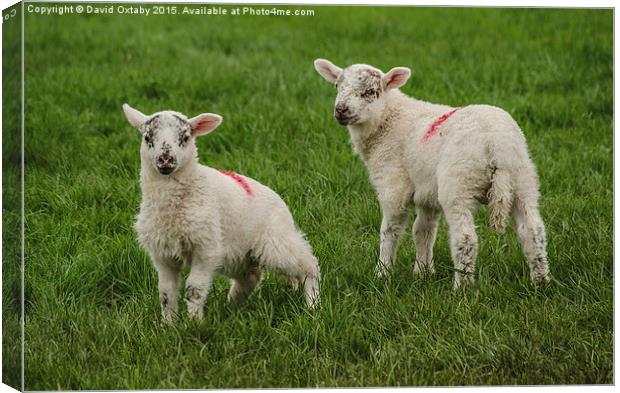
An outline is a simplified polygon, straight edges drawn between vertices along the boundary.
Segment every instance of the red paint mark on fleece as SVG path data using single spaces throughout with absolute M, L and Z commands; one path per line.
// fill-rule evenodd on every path
M 464 107 L 458 107 L 448 112 L 436 119 L 425 133 L 422 138 L 422 142 L 425 143 L 433 136 L 436 134 L 440 126 L 450 117 L 459 110 Z
M 247 194 L 251 196 L 253 195 L 252 191 L 248 183 L 243 177 L 236 173 L 231 171 L 219 170 L 219 172 L 225 175 L 230 177 L 234 180 L 243 188 L 246 193 Z

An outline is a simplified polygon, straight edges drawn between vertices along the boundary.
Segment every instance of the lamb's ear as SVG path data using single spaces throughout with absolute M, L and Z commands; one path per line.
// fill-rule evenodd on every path
M 325 79 L 331 83 L 334 84 L 342 71 L 342 69 L 329 61 L 325 59 L 316 59 L 314 62 L 314 66 L 318 73 Z
M 223 119 L 220 115 L 209 113 L 204 113 L 192 118 L 188 120 L 191 126 L 193 136 L 199 136 L 204 135 L 212 131 L 220 125 Z
M 403 86 L 409 78 L 411 74 L 411 69 L 404 67 L 396 67 L 391 69 L 388 73 L 383 76 L 383 82 L 385 90 L 389 90 Z
M 131 107 L 125 103 L 122 107 L 125 114 L 130 124 L 135 127 L 138 128 L 145 123 L 148 117 L 139 111 Z

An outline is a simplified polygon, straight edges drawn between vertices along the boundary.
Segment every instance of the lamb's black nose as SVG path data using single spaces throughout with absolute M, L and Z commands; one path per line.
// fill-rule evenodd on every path
M 336 114 L 339 115 L 343 115 L 349 112 L 349 108 L 346 104 L 342 103 L 338 103 L 335 107 Z
M 174 160 L 172 156 L 168 155 L 162 155 L 158 157 L 157 162 L 159 166 L 170 166 L 173 164 Z
M 157 157 L 157 168 L 159 172 L 166 175 L 171 173 L 175 170 L 176 164 L 174 157 L 168 154 L 163 154 Z

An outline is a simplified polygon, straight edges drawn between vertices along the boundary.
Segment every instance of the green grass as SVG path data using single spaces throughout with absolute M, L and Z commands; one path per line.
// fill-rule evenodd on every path
M 3 70 L 2 105 L 3 116 L 2 141 L 3 166 L 2 181 L 2 256 L 2 278 L 3 286 L 2 309 L 2 382 L 17 389 L 22 389 L 21 366 L 21 335 L 22 331 L 20 323 L 21 313 L 21 250 L 22 246 L 21 225 L 21 108 L 21 18 L 16 16 L 3 22 L 3 40 L 2 44 L 3 58 L 2 66 Z M 3 11 L 3 17 L 13 11 L 21 13 L 21 8 L 19 4 Z
M 80 16 L 26 16 L 26 137 L 25 384 L 27 390 L 85 389 L 483 385 L 613 383 L 612 224 L 612 10 L 487 9 L 340 7 L 315 7 L 315 17 Z M 453 105 L 488 103 L 508 109 L 523 128 L 541 179 L 541 208 L 547 227 L 553 283 L 545 288 L 533 288 L 513 228 L 501 236 L 490 231 L 485 210 L 476 216 L 480 241 L 477 284 L 455 294 L 451 289 L 451 265 L 445 223 L 441 225 L 434 253 L 438 272 L 431 278 L 414 277 L 411 264 L 416 251 L 409 235 L 403 241 L 393 276 L 385 282 L 372 277 L 378 254 L 380 211 L 362 162 L 352 154 L 347 132 L 330 117 L 335 91 L 313 70 L 312 61 L 321 56 L 341 65 L 362 61 L 386 69 L 400 65 L 412 67 L 415 73 L 402 91 L 421 99 Z M 131 228 L 139 207 L 139 135 L 126 121 L 120 108 L 125 101 L 147 113 L 170 108 L 192 115 L 207 111 L 224 115 L 224 123 L 215 133 L 198 141 L 201 162 L 219 168 L 236 170 L 269 185 L 283 197 L 313 246 L 322 268 L 322 305 L 313 313 L 304 308 L 301 294 L 291 292 L 283 279 L 270 275 L 247 303 L 236 307 L 226 304 L 227 280 L 217 279 L 207 303 L 205 320 L 198 324 L 183 317 L 172 328 L 160 324 L 156 274 Z

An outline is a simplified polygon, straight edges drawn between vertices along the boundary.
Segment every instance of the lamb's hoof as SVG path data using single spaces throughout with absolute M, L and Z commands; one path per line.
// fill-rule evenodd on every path
M 176 313 L 172 311 L 162 311 L 162 322 L 167 325 L 172 325 L 176 318 Z
M 306 302 L 306 306 L 310 309 L 316 309 L 318 306 L 320 302 L 320 297 L 318 292 L 314 292 L 316 293 L 309 294 L 307 295 L 305 300 Z
M 203 319 L 204 313 L 203 307 L 192 303 L 187 303 L 188 309 L 188 315 L 190 319 L 197 320 L 199 321 Z
M 390 269 L 384 265 L 380 262 L 376 265 L 375 272 L 375 276 L 378 278 L 383 279 L 389 277 L 390 273 Z
M 544 274 L 542 275 L 533 275 L 532 274 L 531 279 L 535 286 L 544 286 L 548 285 L 551 281 L 551 280 L 548 274 Z
M 319 303 L 320 303 L 318 299 L 311 302 L 312 303 L 307 303 L 306 305 L 309 310 L 316 310 L 318 307 Z
M 434 266 L 420 263 L 419 262 L 415 262 L 413 272 L 414 270 L 414 274 L 423 276 L 427 275 L 431 275 L 435 273 L 435 271 Z
M 455 273 L 453 284 L 453 290 L 456 291 L 469 285 L 473 284 L 475 281 L 473 273 Z

